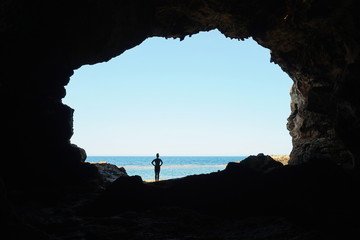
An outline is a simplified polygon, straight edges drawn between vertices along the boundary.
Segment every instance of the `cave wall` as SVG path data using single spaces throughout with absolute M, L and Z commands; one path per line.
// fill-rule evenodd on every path
M 43 176 L 62 181 L 67 178 L 92 175 L 93 169 L 85 164 L 80 149 L 71 144 L 73 110 L 60 101 L 65 95 L 65 88 L 74 70 L 85 64 L 93 64 L 106 61 L 141 43 L 148 37 L 157 36 L 182 39 L 196 33 L 217 28 L 227 37 L 241 39 L 251 37 L 261 45 L 271 50 L 271 60 L 279 65 L 293 80 L 291 110 L 287 126 L 294 141 L 290 164 L 295 164 L 322 159 L 333 161 L 347 169 L 359 166 L 360 152 L 355 140 L 360 137 L 359 110 L 360 103 L 357 91 L 359 64 L 359 9 L 355 1 L 295 0 L 272 1 L 266 0 L 241 1 L 201 0 L 107 0 L 48 1 L 4 0 L 0 3 L 1 60 L 2 66 L 0 77 L 2 151 L 1 176 L 5 179 L 14 178 L 8 169 L 17 169 L 20 176 Z

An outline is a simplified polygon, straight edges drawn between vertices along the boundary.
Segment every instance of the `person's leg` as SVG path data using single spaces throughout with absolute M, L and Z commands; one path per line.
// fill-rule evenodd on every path
M 159 180 L 160 167 L 158 166 L 156 166 L 155 169 L 155 180 Z

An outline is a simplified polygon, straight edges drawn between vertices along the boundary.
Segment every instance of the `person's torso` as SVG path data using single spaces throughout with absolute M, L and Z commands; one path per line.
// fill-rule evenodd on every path
M 156 166 L 160 166 L 160 163 L 163 161 L 160 159 L 154 159 L 155 163 Z

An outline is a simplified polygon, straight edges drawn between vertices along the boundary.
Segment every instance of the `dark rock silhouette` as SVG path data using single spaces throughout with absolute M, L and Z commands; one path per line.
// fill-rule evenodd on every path
M 261 153 L 260 152 L 257 156 L 253 156 L 253 155 L 250 156 L 238 163 L 239 167 L 246 167 L 263 171 L 278 167 L 283 166 L 283 164 L 274 160 L 271 156 L 265 155 Z M 229 163 L 225 169 L 229 170 L 232 168 L 236 167 L 236 163 Z
M 117 167 L 116 165 L 107 163 L 106 162 L 103 162 L 99 163 L 93 163 L 92 165 L 96 166 L 99 172 L 99 173 L 102 177 L 103 181 L 107 183 L 111 183 L 115 181 L 117 178 L 122 177 L 128 176 L 126 171 L 124 167 Z
M 127 238 L 136 238 L 137 234 L 154 234 L 160 239 L 170 236 L 182 237 L 185 233 L 189 236 L 205 239 L 215 235 L 220 239 L 227 239 L 229 235 L 251 237 L 250 232 L 260 234 L 256 239 L 286 239 L 290 236 L 299 239 L 329 238 L 334 239 L 355 239 L 360 236 L 358 230 L 358 223 L 350 220 L 360 213 L 357 190 L 360 185 L 359 177 L 354 171 L 350 172 L 326 160 L 319 160 L 296 166 L 289 165 L 267 168 L 250 167 L 246 164 L 229 163 L 225 170 L 209 174 L 195 175 L 177 179 L 149 183 L 143 182 L 140 176 L 127 176 L 119 177 L 104 190 L 84 190 L 84 184 L 63 189 L 45 189 L 38 192 L 36 198 L 29 201 L 29 197 L 16 204 L 29 209 L 31 214 L 26 215 L 25 220 L 32 220 L 32 226 L 29 231 L 34 235 L 38 233 L 46 237 L 50 228 L 62 236 L 70 237 L 76 232 L 82 236 L 97 236 L 103 239 L 115 239 L 121 236 Z M 52 225 L 54 221 L 58 222 L 56 226 Z M 30 206 L 35 203 L 39 207 Z M 17 225 L 23 230 L 22 224 Z M 261 154 L 259 159 L 265 159 Z M 163 227 L 157 228 L 157 223 Z
M 1 211 L 8 209 L 1 217 L 6 230 L 17 239 L 39 235 L 36 239 L 55 237 L 59 239 L 164 239 L 174 238 L 223 239 L 359 239 L 359 226 L 355 220 L 359 214 L 358 202 L 360 150 L 358 143 L 360 136 L 360 104 L 358 90 L 360 70 L 359 50 L 360 36 L 359 3 L 353 0 L 343 1 L 270 1 L 266 0 L 252 1 L 189 0 L 147 1 L 143 0 L 125 1 L 67 1 L 31 1 L 15 0 L 0 2 L 1 62 L 0 82 L 1 130 L 1 157 L 0 178 L 5 190 L 1 190 Z M 271 49 L 271 61 L 279 65 L 294 81 L 291 91 L 291 111 L 287 126 L 292 137 L 293 147 L 288 166 L 270 167 L 262 157 L 255 159 L 256 163 L 230 164 L 226 170 L 208 175 L 190 176 L 182 179 L 144 184 L 137 178 L 118 179 L 104 191 L 101 176 L 96 167 L 84 162 L 85 152 L 70 143 L 73 132 L 73 109 L 61 102 L 66 93 L 64 87 L 75 70 L 84 65 L 107 61 L 153 36 L 183 39 L 187 36 L 217 28 L 227 37 L 241 40 L 251 37 L 262 46 Z M 202 225 L 200 219 L 208 219 Z M 154 228 L 159 224 L 166 227 Z
M 345 192 L 352 194 L 351 187 L 349 189 L 341 187 L 343 184 L 348 186 L 356 186 L 355 178 L 350 176 L 335 164 L 329 163 L 325 160 L 322 164 L 312 163 L 299 166 L 279 166 L 261 170 L 238 163 L 229 163 L 226 169 L 217 173 L 189 176 L 184 178 L 152 183 L 143 183 L 139 176 L 118 178 L 104 193 L 109 200 L 116 198 L 115 203 L 122 201 L 129 201 L 123 206 L 128 206 L 138 199 L 143 199 L 143 206 L 131 204 L 132 207 L 177 206 L 190 207 L 199 210 L 199 209 L 217 211 L 221 214 L 228 208 L 229 212 L 225 214 L 232 215 L 242 215 L 273 211 L 272 215 L 277 214 L 284 210 L 282 214 L 303 213 L 304 208 L 312 208 L 311 204 L 321 204 L 316 201 L 323 201 L 324 206 L 316 206 L 318 210 L 332 204 L 334 209 L 341 206 L 335 203 L 345 203 L 340 196 L 346 196 Z M 116 213 L 113 206 L 106 204 L 99 204 L 107 209 L 109 214 Z M 313 197 L 308 202 L 302 201 L 309 196 Z M 309 209 L 307 214 L 313 214 Z M 272 208 L 278 204 L 278 208 Z M 244 210 L 241 206 L 247 206 Z M 264 200 L 268 204 L 263 204 Z M 337 196 L 336 192 L 341 194 Z M 127 193 L 125 198 L 124 193 Z
M 1 5 L 1 30 L 4 37 L 0 39 L 2 48 L 1 106 L 6 117 L 1 119 L 3 143 L 4 170 L 22 166 L 24 179 L 49 173 L 49 179 L 57 172 L 57 180 L 67 169 L 61 168 L 81 168 L 82 155 L 75 151 L 69 140 L 73 133 L 73 109 L 60 102 L 66 93 L 64 87 L 75 69 L 83 65 L 106 61 L 139 44 L 148 37 L 157 36 L 177 38 L 181 39 L 201 31 L 206 31 L 217 28 L 226 36 L 240 40 L 251 37 L 262 46 L 271 49 L 271 61 L 279 65 L 294 81 L 291 93 L 291 113 L 287 125 L 293 140 L 293 148 L 289 164 L 298 164 L 318 158 L 326 158 L 346 168 L 357 168 L 360 157 L 360 151 L 355 142 L 360 136 L 358 107 L 359 103 L 356 91 L 357 87 L 358 65 L 358 45 L 359 39 L 356 1 L 319 1 L 315 3 L 296 1 L 260 1 L 256 3 L 246 2 L 201 1 L 197 0 L 151 2 L 141 0 L 117 4 L 98 1 L 88 4 L 83 0 L 75 2 L 64 1 L 60 4 L 50 0 L 46 5 L 37 5 L 31 6 L 20 1 L 8 2 Z M 66 175 L 78 178 L 88 178 L 92 170 L 88 169 L 74 174 L 70 172 Z M 4 181 L 10 183 L 16 180 L 5 170 L 0 172 Z M 37 162 L 38 166 L 34 168 L 32 162 Z M 84 10 L 79 15 L 79 9 Z M 84 3 L 88 8 L 83 9 Z M 30 172 L 30 176 L 24 177 Z

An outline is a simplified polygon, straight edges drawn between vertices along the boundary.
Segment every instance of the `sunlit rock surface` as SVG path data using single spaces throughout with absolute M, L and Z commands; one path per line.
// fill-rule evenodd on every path
M 280 162 L 284 165 L 287 165 L 290 158 L 290 156 L 288 155 L 270 155 L 270 157 L 274 159 L 276 161 Z

